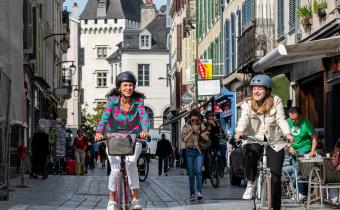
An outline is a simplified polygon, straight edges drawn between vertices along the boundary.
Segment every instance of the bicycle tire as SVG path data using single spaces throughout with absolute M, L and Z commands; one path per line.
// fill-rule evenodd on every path
M 263 175 L 262 179 L 261 180 L 261 190 L 260 205 L 261 209 L 266 209 L 271 210 L 271 200 L 272 202 L 271 195 L 271 177 L 268 175 Z
M 218 170 L 222 179 L 224 176 L 224 169 L 222 157 L 218 156 L 217 162 L 218 164 L 217 163 L 218 167 Z
M 147 157 L 143 156 L 144 157 L 138 157 L 141 159 L 138 159 L 138 169 L 139 177 L 139 181 L 143 182 L 147 179 L 149 170 L 149 162 Z M 141 162 L 143 163 L 139 164 L 141 160 L 143 161 Z
M 213 159 L 210 162 L 209 172 L 210 174 L 210 179 L 211 183 L 214 188 L 218 188 L 220 183 L 220 175 L 218 169 L 217 160 Z
M 123 201 L 124 193 L 125 189 L 122 188 L 123 178 L 123 174 L 124 173 L 120 172 L 118 177 L 117 184 L 117 190 L 116 195 L 117 199 L 116 197 L 117 206 L 118 210 L 123 210 L 123 206 L 124 202 Z

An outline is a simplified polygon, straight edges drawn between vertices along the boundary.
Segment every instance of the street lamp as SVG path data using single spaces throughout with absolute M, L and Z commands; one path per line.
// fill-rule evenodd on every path
M 75 61 L 62 61 L 56 64 L 56 66 L 58 66 L 63 63 L 67 63 L 72 62 L 72 64 L 68 67 L 70 71 L 71 75 L 74 75 L 76 71 L 76 66 L 74 64 Z
M 57 33 L 53 34 L 49 34 L 47 35 L 43 38 L 45 40 L 50 37 L 55 36 L 61 36 L 62 34 L 63 38 L 60 41 L 61 48 L 64 53 L 66 53 L 69 47 L 69 42 L 66 38 L 66 35 L 68 34 L 64 33 Z

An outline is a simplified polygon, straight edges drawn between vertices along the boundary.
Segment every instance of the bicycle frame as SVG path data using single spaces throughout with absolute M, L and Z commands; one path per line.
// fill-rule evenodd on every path
M 116 195 L 116 202 L 119 210 L 127 210 L 129 209 L 128 198 L 129 197 L 128 194 L 129 190 L 128 185 L 128 180 L 126 168 L 126 156 L 120 156 L 120 176 L 118 176 L 118 181 L 117 179 L 118 184 L 115 186 L 117 186 Z

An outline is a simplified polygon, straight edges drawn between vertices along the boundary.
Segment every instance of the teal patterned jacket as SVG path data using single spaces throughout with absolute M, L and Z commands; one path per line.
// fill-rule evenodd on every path
M 122 129 L 129 133 L 134 133 L 138 134 L 142 131 L 149 131 L 149 118 L 145 109 L 144 103 L 144 99 L 140 98 L 132 98 L 132 106 L 129 112 L 126 112 L 120 108 L 120 96 L 110 96 L 108 99 L 97 127 L 97 132 L 102 134 L 106 134 L 110 133 L 117 132 Z

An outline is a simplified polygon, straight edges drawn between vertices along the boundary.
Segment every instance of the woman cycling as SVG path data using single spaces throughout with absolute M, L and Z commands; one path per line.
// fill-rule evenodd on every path
M 141 138 L 145 138 L 148 136 L 149 124 L 148 116 L 144 106 L 144 94 L 135 91 L 136 79 L 134 75 L 128 71 L 126 71 L 119 74 L 116 78 L 116 87 L 107 95 L 109 96 L 100 121 L 97 128 L 96 140 L 102 139 L 104 134 L 112 133 L 122 129 L 124 129 L 130 133 L 139 133 Z M 129 186 L 131 191 L 132 199 L 132 205 L 133 209 L 142 209 L 141 205 L 138 199 L 139 183 L 138 171 L 136 162 L 141 152 L 142 144 L 137 141 L 134 155 L 131 156 L 127 156 L 127 170 Z M 116 181 L 120 168 L 120 156 L 108 156 L 111 167 L 111 173 L 109 179 L 108 190 L 109 188 L 109 200 L 107 210 L 112 210 L 117 209 L 115 201 Z
M 290 141 L 294 140 L 290 132 L 289 126 L 285 118 L 284 111 L 281 99 L 279 97 L 271 95 L 272 81 L 270 77 L 263 74 L 259 74 L 252 78 L 250 84 L 252 91 L 252 96 L 246 99 L 241 107 L 242 111 L 241 116 L 238 122 L 236 130 L 235 139 L 239 140 L 244 134 L 253 136 L 264 141 L 269 141 L 283 135 Z M 284 159 L 284 152 L 283 148 L 287 145 L 284 141 L 278 141 L 277 143 L 267 148 L 268 162 L 268 166 L 271 170 L 272 194 L 272 205 L 274 210 L 280 209 L 281 205 L 281 172 Z M 243 144 L 243 159 L 245 170 L 245 175 L 247 179 L 247 187 L 245 192 L 243 195 L 243 199 L 252 199 L 253 195 L 254 183 L 257 171 L 257 164 L 262 152 L 263 147 L 245 141 Z

